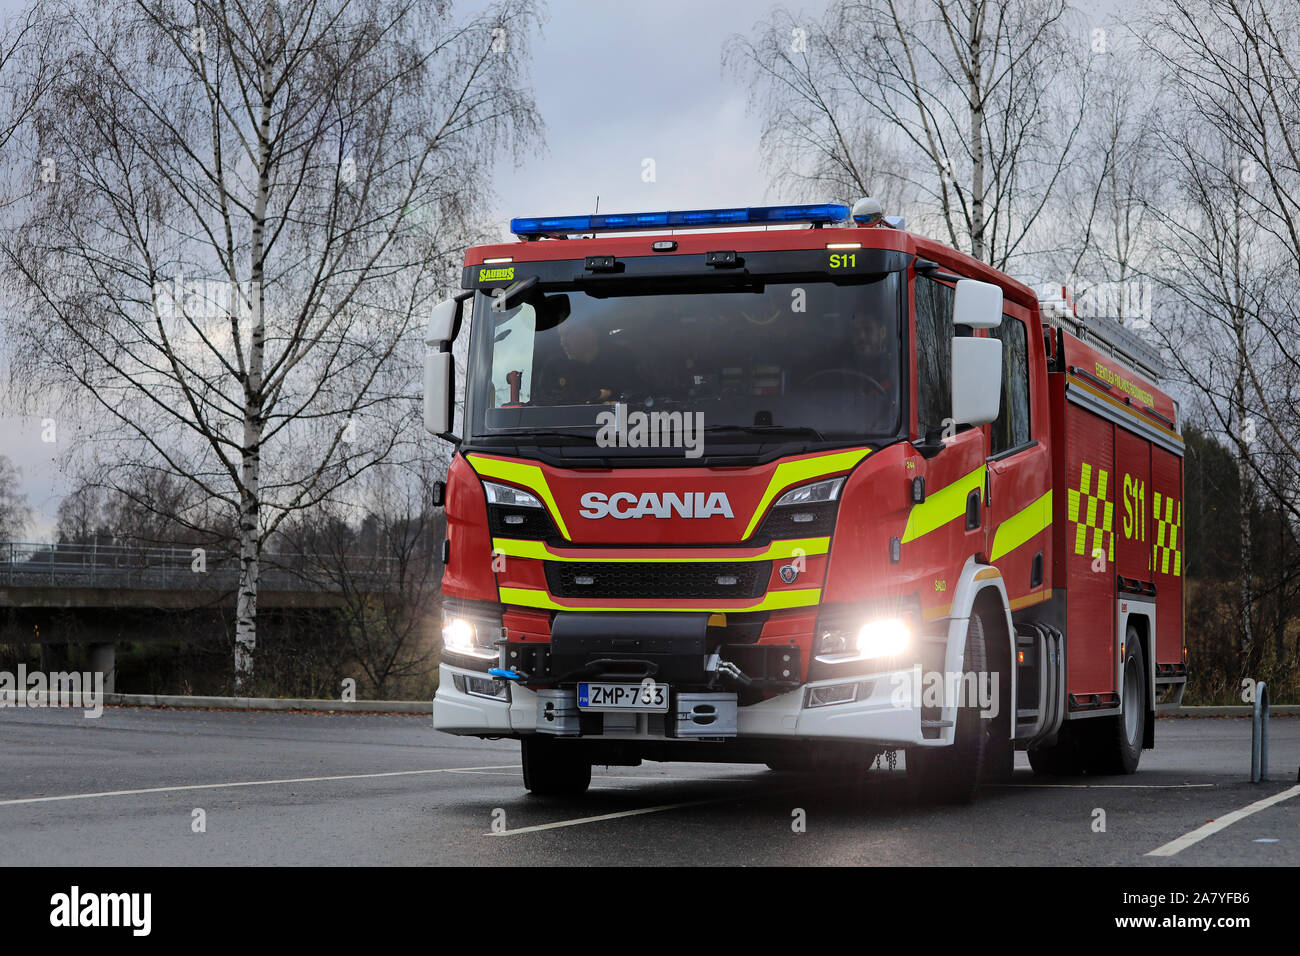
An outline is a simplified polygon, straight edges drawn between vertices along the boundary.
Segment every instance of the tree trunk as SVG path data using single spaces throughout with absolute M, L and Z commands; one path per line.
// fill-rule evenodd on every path
M 983 140 L 985 116 L 982 86 L 982 58 L 981 45 L 984 22 L 984 4 L 975 4 L 972 9 L 970 21 L 968 87 L 972 167 L 971 200 L 971 256 L 982 261 L 991 261 L 986 249 L 985 230 L 985 164 L 986 160 Z
M 1252 510 L 1250 447 L 1248 437 L 1253 439 L 1253 420 L 1250 435 L 1246 433 L 1247 423 L 1245 417 L 1245 369 L 1247 360 L 1244 321 L 1244 316 L 1237 314 L 1234 321 L 1237 343 L 1237 378 L 1234 391 L 1237 419 L 1237 434 L 1236 439 L 1239 492 L 1239 534 L 1238 541 L 1240 566 L 1239 591 L 1241 606 L 1241 634 L 1243 657 L 1249 674 L 1254 672 L 1256 663 L 1255 644 L 1251 617 L 1253 605 L 1252 550 L 1252 531 L 1251 524 Z
M 241 470 L 240 547 L 240 576 L 236 623 L 235 682 L 237 691 L 245 690 L 252 682 L 256 642 L 256 618 L 261 546 L 260 505 L 260 453 L 264 420 L 263 397 L 265 318 L 264 302 L 265 228 L 269 191 L 269 181 L 272 68 L 269 51 L 270 22 L 268 13 L 268 50 L 264 52 L 262 79 L 263 98 L 259 129 L 258 188 L 252 219 L 251 264 L 248 368 L 245 372 Z

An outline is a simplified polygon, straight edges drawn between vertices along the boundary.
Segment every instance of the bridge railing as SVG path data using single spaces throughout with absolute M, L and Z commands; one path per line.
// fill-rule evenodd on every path
M 201 558 L 192 546 L 162 547 L 60 543 L 0 542 L 0 582 L 10 586 L 44 586 L 183 589 L 232 588 L 237 584 L 240 566 L 239 555 L 223 550 L 204 549 Z M 344 577 L 355 586 L 379 586 L 390 585 L 397 569 L 395 560 L 386 556 L 358 555 L 342 560 L 316 555 L 263 552 L 260 563 L 259 587 L 288 590 L 340 590 Z

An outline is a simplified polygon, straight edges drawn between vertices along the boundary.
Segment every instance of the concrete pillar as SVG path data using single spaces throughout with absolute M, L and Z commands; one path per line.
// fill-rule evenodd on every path
M 104 692 L 109 693 L 115 693 L 115 645 L 112 641 L 105 643 L 90 644 L 90 664 L 92 672 L 102 671 L 104 675 Z

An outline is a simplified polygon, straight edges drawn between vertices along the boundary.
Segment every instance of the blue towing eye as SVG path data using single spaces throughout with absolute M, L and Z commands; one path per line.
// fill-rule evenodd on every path
M 493 667 L 488 670 L 489 676 L 515 681 L 523 680 L 523 676 L 518 674 L 512 669 L 505 669 L 497 667 Z

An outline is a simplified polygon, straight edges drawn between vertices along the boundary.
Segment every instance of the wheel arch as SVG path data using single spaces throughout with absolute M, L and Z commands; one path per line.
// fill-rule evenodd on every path
M 1000 703 L 1013 708 L 1017 698 L 1015 658 L 1015 635 L 1005 585 L 1000 571 L 995 567 L 977 562 L 973 556 L 967 559 L 954 589 L 952 609 L 948 622 L 948 633 L 944 667 L 947 673 L 959 673 L 962 669 L 967 633 L 972 614 L 978 615 L 985 630 L 985 645 L 989 668 L 1003 675 L 999 689 Z M 943 729 L 942 738 L 951 744 L 955 729 L 956 707 L 945 707 L 942 716 L 945 721 L 951 721 L 953 725 Z M 1010 734 L 1014 734 L 1015 722 L 1013 718 L 1010 722 Z
M 1146 714 L 1142 745 L 1143 749 L 1152 749 L 1154 745 L 1155 713 L 1155 691 L 1154 624 L 1151 615 L 1155 608 L 1149 613 L 1146 607 L 1136 606 L 1124 617 L 1123 640 L 1127 640 L 1127 626 L 1132 625 L 1137 633 L 1146 671 L 1144 675 L 1145 707 Z

